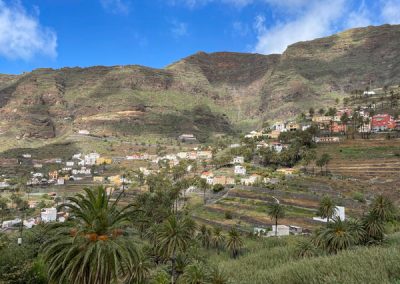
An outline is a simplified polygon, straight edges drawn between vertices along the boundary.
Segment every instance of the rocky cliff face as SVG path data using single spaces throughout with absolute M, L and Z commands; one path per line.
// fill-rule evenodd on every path
M 17 76 L 0 75 L 0 133 L 9 137 L 26 138 L 52 138 L 68 132 L 87 129 L 96 134 L 102 135 L 156 133 L 174 136 L 183 131 L 197 132 L 203 135 L 206 131 L 229 132 L 237 125 L 297 114 L 311 106 L 318 106 L 332 102 L 337 97 L 342 97 L 355 88 L 365 88 L 368 84 L 378 87 L 400 83 L 400 26 L 385 25 L 350 30 L 329 37 L 293 44 L 281 55 L 268 55 L 222 52 L 209 54 L 201 52 L 183 59 L 163 69 L 156 69 L 140 66 L 120 66 L 108 67 L 98 66 L 87 68 L 40 69 Z

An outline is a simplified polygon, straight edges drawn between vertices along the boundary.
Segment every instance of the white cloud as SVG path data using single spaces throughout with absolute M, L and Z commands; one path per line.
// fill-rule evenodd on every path
M 362 1 L 358 9 L 353 11 L 349 12 L 344 28 L 348 28 L 363 27 L 368 26 L 374 24 L 373 20 L 377 18 L 372 15 L 372 14 L 365 2 L 366 1 Z
M 129 7 L 128 3 L 123 0 L 100 0 L 100 2 L 102 6 L 106 11 L 116 14 L 128 14 L 130 10 Z
M 186 23 L 177 21 L 178 20 L 173 20 L 171 23 L 172 25 L 170 30 L 173 36 L 176 38 L 182 37 L 188 35 L 188 26 Z
M 345 7 L 345 0 L 332 0 L 328 4 L 320 2 L 315 2 L 303 12 L 301 13 L 293 19 L 283 22 L 279 22 L 270 28 L 266 27 L 263 18 L 259 16 L 256 20 L 255 26 L 258 33 L 257 43 L 254 49 L 256 52 L 269 54 L 270 53 L 282 53 L 288 45 L 300 41 L 308 40 L 334 33 L 334 24 L 337 19 L 341 17 Z
M 57 56 L 56 47 L 57 49 L 57 34 L 52 30 L 42 26 L 39 22 L 37 15 L 29 15 L 19 2 L 8 5 L 4 1 L 0 0 L 0 55 L 9 59 L 19 59 L 28 60 L 37 55 L 42 55 L 54 58 Z
M 400 24 L 400 0 L 386 0 L 388 1 L 383 1 L 381 15 L 385 22 L 391 24 Z

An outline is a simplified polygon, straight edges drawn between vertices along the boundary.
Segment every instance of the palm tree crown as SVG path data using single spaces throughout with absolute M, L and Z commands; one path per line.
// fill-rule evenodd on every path
M 284 208 L 280 203 L 276 202 L 269 207 L 268 211 L 268 215 L 269 215 L 271 219 L 275 220 L 275 236 L 277 236 L 278 228 L 278 219 L 282 218 L 285 216 L 285 212 Z
M 58 283 L 70 282 L 75 283 L 109 283 L 131 278 L 140 254 L 135 245 L 129 238 L 124 236 L 124 229 L 129 222 L 129 217 L 132 213 L 127 206 L 121 209 L 117 208 L 118 200 L 111 202 L 103 186 L 93 190 L 86 188 L 84 193 L 66 199 L 70 202 L 60 206 L 70 210 L 70 220 L 64 223 L 58 223 L 50 225 L 49 229 L 51 237 L 44 245 L 43 249 L 45 260 L 48 264 L 50 281 Z
M 228 238 L 226 244 L 226 246 L 232 253 L 233 258 L 236 258 L 238 255 L 240 250 L 243 246 L 244 244 L 239 232 L 235 227 L 232 227 L 228 234 Z
M 318 214 L 323 218 L 327 218 L 327 222 L 329 223 L 329 221 L 334 215 L 336 211 L 336 205 L 332 199 L 330 197 L 326 196 L 321 199 L 318 211 Z

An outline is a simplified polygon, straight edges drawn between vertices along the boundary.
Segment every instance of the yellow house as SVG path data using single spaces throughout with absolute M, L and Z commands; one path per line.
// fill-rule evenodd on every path
M 107 164 L 107 165 L 112 163 L 112 159 L 111 158 L 107 158 L 101 157 L 97 159 L 96 160 L 96 165 L 100 165 Z
M 272 132 L 268 134 L 268 137 L 271 139 L 278 139 L 279 135 L 280 135 L 280 131 L 278 130 L 272 130 L 274 131 L 270 131 Z
M 295 131 L 299 129 L 300 129 L 300 125 L 299 124 L 294 122 L 289 122 L 291 123 L 288 123 L 287 127 L 288 131 Z
M 108 179 L 112 184 L 116 185 L 120 185 L 122 184 L 121 177 L 120 175 L 114 175 L 116 176 L 112 176 L 108 177 Z
M 276 171 L 283 174 L 288 175 L 289 175 L 293 174 L 297 172 L 297 170 L 293 168 L 279 168 L 281 169 L 277 169 Z
M 100 176 L 94 176 L 93 178 L 93 182 L 98 183 L 104 183 L 104 177 Z

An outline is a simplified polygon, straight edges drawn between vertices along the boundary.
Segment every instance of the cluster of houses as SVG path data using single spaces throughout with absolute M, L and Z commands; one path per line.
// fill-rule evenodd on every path
M 278 182 L 278 179 L 265 178 L 260 175 L 256 174 L 247 175 L 247 169 L 242 165 L 244 162 L 244 156 L 237 156 L 233 158 L 232 164 L 234 165 L 232 173 L 223 175 L 219 175 L 215 174 L 211 171 L 206 171 L 201 174 L 200 177 L 206 180 L 209 185 L 216 185 L 218 184 L 226 186 L 238 184 L 243 185 L 249 186 L 254 185 L 258 183 L 274 183 Z M 282 172 L 282 174 L 289 175 L 295 174 L 293 170 L 289 172 Z
M 92 166 L 96 165 L 109 164 L 113 161 L 107 158 L 103 158 L 97 153 L 90 153 L 85 155 L 81 154 L 83 153 L 73 154 L 72 158 L 64 162 L 60 159 L 53 159 L 44 161 L 44 163 L 53 163 L 60 164 L 60 169 L 58 170 L 51 171 L 46 174 L 42 171 L 43 165 L 42 163 L 34 163 L 32 167 L 36 170 L 31 172 L 31 177 L 27 184 L 28 185 L 45 185 L 51 184 L 64 185 L 66 180 L 79 180 L 84 177 L 88 177 L 92 175 Z M 27 159 L 31 158 L 31 154 L 23 154 L 23 158 Z
M 262 131 L 252 131 L 245 136 L 245 138 L 255 138 L 259 140 L 263 138 L 278 139 L 279 135 L 284 132 L 288 132 L 300 130 L 305 131 L 313 125 L 317 126 L 321 133 L 332 134 L 343 134 L 347 132 L 347 129 L 354 114 L 357 113 L 359 118 L 358 127 L 358 131 L 361 133 L 376 133 L 395 130 L 400 131 L 400 115 L 397 119 L 387 113 L 371 115 L 367 107 L 363 107 L 358 110 L 354 110 L 350 108 L 338 109 L 334 116 L 324 115 L 315 115 L 306 117 L 306 122 L 300 123 L 289 121 L 281 121 L 274 123 L 269 129 Z M 270 144 L 264 141 L 262 141 L 257 144 L 257 148 L 265 148 L 267 147 L 274 148 L 275 151 L 280 152 L 286 146 L 277 142 Z M 333 143 L 341 141 L 338 137 L 315 137 L 314 139 L 316 143 Z M 345 113 L 349 121 L 345 124 L 341 119 Z M 232 148 L 241 146 L 233 144 Z
M 53 207 L 49 208 L 43 208 L 40 213 L 40 216 L 39 216 L 35 218 L 30 218 L 22 220 L 20 218 L 16 218 L 11 220 L 4 220 L 1 225 L 2 230 L 15 229 L 19 229 L 22 225 L 27 228 L 29 229 L 36 225 L 41 224 L 39 223 L 60 222 L 65 222 L 66 218 L 68 217 L 68 213 L 62 212 L 57 212 L 57 209 Z

